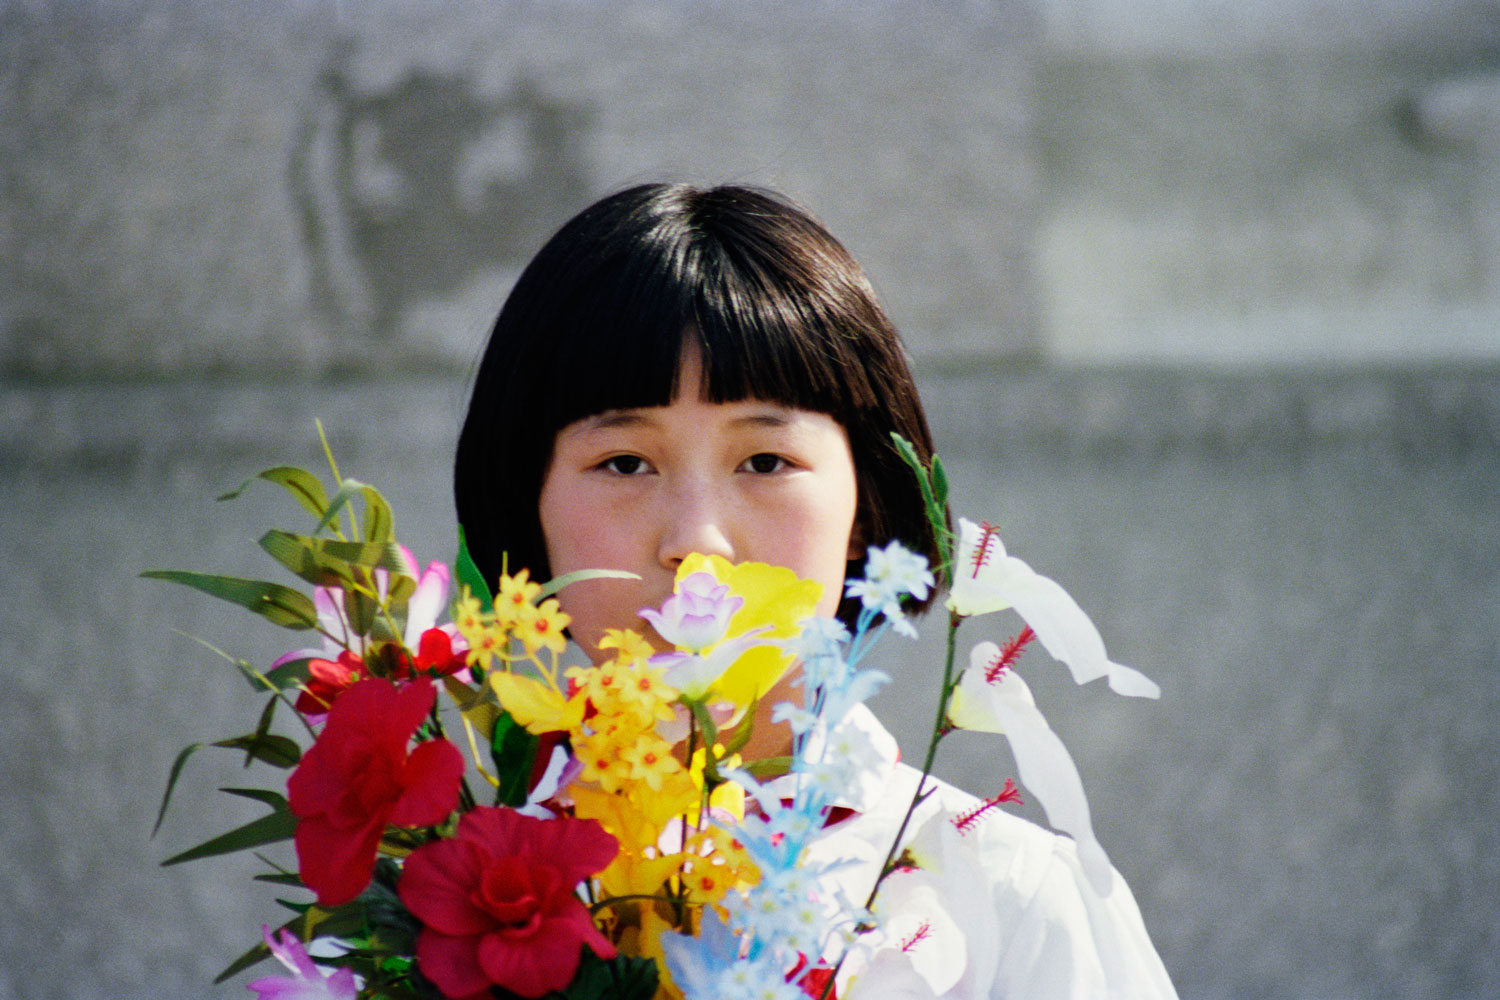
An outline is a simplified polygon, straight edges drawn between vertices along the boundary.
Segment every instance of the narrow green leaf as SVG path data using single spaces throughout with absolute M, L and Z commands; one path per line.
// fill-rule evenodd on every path
M 725 746 L 724 757 L 728 757 L 740 751 L 747 744 L 753 733 L 756 715 L 760 699 L 756 699 L 745 712 L 741 721 Z
M 500 784 L 497 790 L 497 804 L 512 806 L 524 805 L 529 791 L 529 780 L 535 761 L 540 739 L 515 722 L 509 713 L 502 712 L 496 722 L 491 739 L 491 755 Z
M 162 862 L 162 866 L 169 866 L 193 860 L 230 853 L 249 848 L 290 839 L 293 835 L 297 820 L 289 811 L 276 811 L 171 857 Z
M 143 572 L 141 577 L 176 582 L 245 608 L 263 616 L 275 624 L 294 630 L 308 629 L 317 626 L 317 615 L 311 600 L 305 594 L 275 583 L 178 570 L 159 570 Z
M 493 592 L 475 563 L 468 548 L 463 525 L 458 525 L 458 551 L 454 561 L 457 580 L 461 587 L 467 586 L 471 594 L 480 600 L 483 612 L 489 613 L 493 607 Z
M 388 503 L 377 488 L 353 479 L 344 479 L 313 533 L 318 534 L 331 523 L 340 511 L 351 503 L 356 496 L 363 497 L 365 504 L 365 526 L 362 533 L 365 542 L 384 543 L 393 539 L 393 516 Z
M 394 536 L 394 520 L 392 510 L 381 492 L 373 486 L 365 486 L 362 490 L 366 503 L 365 540 L 369 543 L 383 543 L 391 541 Z
M 264 684 L 268 683 L 277 690 L 285 690 L 307 681 L 309 676 L 308 665 L 311 658 L 301 658 L 286 662 L 263 674 L 256 673 L 250 674 L 252 686 L 257 692 L 265 690 Z
M 792 760 L 790 755 L 764 758 L 747 764 L 742 768 L 759 781 L 781 776 L 790 772 Z
M 213 981 L 215 985 L 221 984 L 240 972 L 252 967 L 262 961 L 270 957 L 270 951 L 263 942 L 259 942 L 243 954 L 222 971 Z M 301 920 L 300 915 L 272 932 L 273 939 L 278 938 L 282 930 L 290 929 Z
M 948 502 L 949 488 L 949 483 L 945 467 L 942 462 L 940 456 L 934 454 L 931 465 L 931 471 L 935 498 L 939 507 L 946 507 Z
M 237 488 L 218 497 L 219 502 L 237 498 L 257 478 L 280 484 L 307 510 L 316 517 L 322 517 L 327 509 L 328 501 L 321 481 L 311 473 L 298 467 L 283 466 L 264 470 L 248 479 Z
M 299 745 L 288 737 L 272 734 L 250 734 L 216 742 L 213 746 L 246 751 L 246 766 L 253 760 L 258 760 L 284 770 L 295 766 L 300 762 L 301 751 Z
M 286 798 L 279 793 L 263 789 L 228 787 L 218 789 L 222 792 L 260 802 L 268 806 L 274 811 L 284 811 L 289 808 Z
M 538 597 L 545 598 L 555 594 L 568 585 L 585 580 L 598 579 L 623 579 L 640 580 L 640 576 L 629 571 L 601 569 L 584 569 L 571 572 L 552 579 L 544 585 Z
M 303 886 L 301 879 L 296 874 L 277 872 L 253 876 L 251 880 L 289 887 L 298 888 Z
M 193 753 L 202 748 L 206 744 L 198 743 L 193 743 L 184 748 L 176 757 L 169 773 L 168 781 L 151 834 L 152 838 L 156 835 L 164 819 L 172 793 L 184 766 Z

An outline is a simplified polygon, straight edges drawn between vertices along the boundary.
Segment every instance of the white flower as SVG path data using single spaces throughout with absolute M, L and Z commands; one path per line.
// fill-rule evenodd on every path
M 909 593 L 919 600 L 925 599 L 935 582 L 925 558 L 905 548 L 897 541 L 892 541 L 883 548 L 870 548 L 867 553 L 865 577 L 846 582 L 846 595 L 859 599 L 865 608 L 883 614 L 897 633 L 915 638 L 917 633 L 901 611 L 901 599 Z
M 1080 777 L 1068 751 L 1037 708 L 1028 686 L 1016 672 L 1007 669 L 992 681 L 987 678 L 988 667 L 1001 652 L 996 644 L 984 641 L 973 648 L 968 666 L 953 694 L 948 710 L 949 719 L 959 728 L 1004 734 L 1010 743 L 1022 784 L 1039 799 L 1053 827 L 1075 838 L 1082 869 L 1101 896 L 1111 893 L 1114 870 L 1092 831 L 1089 808 Z
M 1109 660 L 1100 634 L 1089 618 L 1058 583 L 1037 573 L 1021 560 L 1007 555 L 998 534 L 991 527 L 960 518 L 960 537 L 947 608 L 962 616 L 975 616 L 1013 607 L 1034 632 L 1050 655 L 1068 666 L 1076 682 L 1082 685 L 1099 677 L 1107 677 L 1110 688 L 1121 695 L 1159 698 L 1160 688 L 1140 672 Z

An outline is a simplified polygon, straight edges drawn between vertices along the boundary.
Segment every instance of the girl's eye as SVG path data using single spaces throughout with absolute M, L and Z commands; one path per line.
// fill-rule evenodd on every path
M 649 467 L 643 458 L 637 455 L 623 454 L 609 458 L 602 463 L 600 467 L 619 475 L 634 476 L 649 471 Z
M 741 468 L 755 473 L 768 474 L 780 471 L 787 466 L 786 460 L 779 456 L 771 453 L 758 453 L 747 459 Z

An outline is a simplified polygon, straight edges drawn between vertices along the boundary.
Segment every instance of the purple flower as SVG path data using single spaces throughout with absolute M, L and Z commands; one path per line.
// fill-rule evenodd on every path
M 262 925 L 263 938 L 272 955 L 296 975 L 263 977 L 247 984 L 247 988 L 256 993 L 258 1000 L 356 1000 L 358 988 L 352 971 L 346 968 L 339 969 L 325 976 L 308 954 L 302 944 L 290 931 L 283 929 L 279 935 L 279 943 L 271 937 L 269 926 Z
M 662 638 L 682 650 L 693 653 L 699 653 L 719 642 L 727 632 L 732 616 L 745 604 L 742 597 L 730 595 L 728 585 L 722 584 L 709 572 L 696 572 L 682 579 L 674 594 L 663 603 L 661 610 L 643 609 L 638 613 L 652 625 Z

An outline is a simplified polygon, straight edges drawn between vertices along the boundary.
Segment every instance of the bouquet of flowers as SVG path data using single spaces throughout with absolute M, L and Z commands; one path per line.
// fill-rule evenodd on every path
M 1103 676 L 1119 694 L 1156 696 L 1149 679 L 1108 659 L 1097 630 L 1061 587 L 1006 553 L 994 528 L 961 519 L 956 537 L 947 526 L 947 481 L 938 459 L 924 467 L 906 442 L 896 439 L 920 483 L 946 559 L 938 568 L 895 543 L 868 552 L 866 576 L 846 585 L 863 607 L 854 628 L 812 615 L 821 587 L 782 568 L 694 555 L 681 565 L 671 597 L 639 613 L 673 649 L 662 653 L 628 629 L 607 632 L 600 664 L 564 667 L 568 619 L 554 594 L 578 579 L 626 575 L 592 570 L 543 583 L 509 567 L 491 587 L 460 546 L 455 564 L 419 563 L 395 540 L 391 508 L 376 488 L 333 472 L 334 491 L 302 468 L 268 468 L 222 500 L 263 479 L 284 487 L 311 519 L 306 532 L 268 531 L 259 544 L 304 587 L 183 571 L 147 572 L 240 605 L 283 629 L 314 633 L 317 645 L 289 652 L 264 669 L 229 656 L 265 703 L 251 732 L 211 743 L 288 774 L 283 786 L 223 790 L 265 804 L 268 814 L 166 860 L 165 865 L 252 849 L 268 868 L 260 879 L 295 891 L 284 921 L 224 971 L 221 980 L 273 956 L 287 971 L 248 984 L 261 1000 L 724 997 L 827 997 L 878 980 L 918 983 L 933 996 L 965 970 L 943 951 L 953 921 L 908 919 L 885 899 L 916 900 L 925 881 L 958 878 L 963 862 L 948 843 L 1018 792 L 1009 778 L 998 795 L 958 814 L 930 808 L 936 747 L 954 727 L 1006 734 L 1023 784 L 1042 802 L 1054 827 L 1075 837 L 1090 882 L 1107 894 L 1113 871 L 1092 833 L 1081 782 L 1065 748 L 1040 715 L 1014 663 L 1034 639 L 1083 682 Z M 901 604 L 929 596 L 936 574 L 950 580 L 947 650 L 937 717 L 919 776 L 883 857 L 860 867 L 828 836 L 850 812 L 850 798 L 893 753 L 861 704 L 888 679 L 861 664 L 883 631 L 916 634 Z M 773 719 L 791 732 L 790 756 L 744 760 L 759 701 L 795 665 L 802 697 L 776 706 Z M 980 642 L 956 670 L 956 629 L 963 619 L 1014 607 L 1027 626 L 1005 643 Z M 197 743 L 175 759 L 156 824 L 159 829 L 177 780 Z M 295 870 L 263 849 L 291 840 Z

